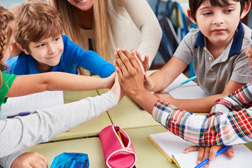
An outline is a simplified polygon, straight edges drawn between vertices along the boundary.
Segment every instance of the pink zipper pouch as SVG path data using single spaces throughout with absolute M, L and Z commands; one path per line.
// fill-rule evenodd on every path
M 136 156 L 135 151 L 131 142 L 130 138 L 126 132 L 118 126 L 114 125 L 112 125 L 105 127 L 99 134 L 99 136 L 101 143 L 106 164 L 109 168 L 131 168 L 135 165 L 136 161 Z

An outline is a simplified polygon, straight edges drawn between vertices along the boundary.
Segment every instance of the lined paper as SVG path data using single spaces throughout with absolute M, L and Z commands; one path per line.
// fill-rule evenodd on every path
M 193 146 L 194 144 L 184 140 L 178 136 L 175 135 L 170 132 L 166 132 L 162 133 L 152 134 L 149 136 L 151 139 L 159 149 L 163 151 L 169 158 L 174 158 L 177 162 L 181 168 L 192 168 L 196 166 L 196 164 L 198 156 L 198 152 L 190 152 L 187 154 L 183 153 L 184 149 L 190 146 Z M 233 146 L 234 150 L 234 157 L 235 158 L 231 159 L 226 155 L 225 156 L 225 152 L 221 154 L 217 157 L 210 163 L 210 168 L 224 168 L 222 167 L 235 168 L 239 167 L 246 168 L 251 168 L 252 166 L 252 152 L 244 145 L 235 145 Z

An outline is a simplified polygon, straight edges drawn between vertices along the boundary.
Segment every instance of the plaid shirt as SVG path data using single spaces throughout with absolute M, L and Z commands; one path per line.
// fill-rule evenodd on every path
M 217 100 L 210 113 L 206 116 L 202 115 L 197 115 L 180 109 L 160 99 L 156 103 L 153 109 L 152 114 L 153 118 L 166 128 L 166 129 L 175 134 L 186 140 L 198 145 L 202 146 L 223 145 L 231 145 L 252 142 L 252 83 L 246 85 L 234 93 L 221 99 Z

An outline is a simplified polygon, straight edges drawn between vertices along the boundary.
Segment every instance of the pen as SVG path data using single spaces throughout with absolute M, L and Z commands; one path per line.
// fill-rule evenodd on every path
M 207 164 L 208 164 L 209 160 L 209 158 L 208 158 L 204 160 L 195 167 L 193 168 L 200 168 Z M 230 147 L 232 146 L 226 146 L 224 147 L 218 151 L 216 155 L 214 156 L 216 157 L 220 154 L 222 153 Z
M 165 92 L 165 94 L 166 94 L 179 87 L 187 83 L 196 79 L 197 77 L 198 76 L 194 76 L 186 80 L 177 86 Z
M 30 114 L 32 112 L 21 112 L 15 115 L 7 116 L 7 118 L 13 118 L 17 116 L 25 116 Z

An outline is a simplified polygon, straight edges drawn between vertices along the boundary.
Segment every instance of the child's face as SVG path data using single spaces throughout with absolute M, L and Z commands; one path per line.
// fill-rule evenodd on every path
M 14 36 L 15 26 L 16 22 L 15 21 L 11 21 L 8 25 L 9 28 L 7 29 L 9 29 L 8 32 L 7 42 L 6 47 L 3 53 L 3 59 L 1 61 L 3 65 L 5 62 L 9 57 L 13 49 L 12 44 L 12 43 L 14 40 Z
M 67 0 L 69 3 L 77 8 L 78 8 L 83 11 L 86 11 L 92 8 L 93 6 L 94 0 Z
M 219 45 L 223 44 L 225 46 L 230 42 L 234 35 L 242 15 L 240 15 L 241 10 L 240 3 L 232 0 L 228 0 L 229 5 L 221 7 L 219 6 L 211 6 L 210 2 L 208 1 L 203 2 L 198 9 L 196 13 L 196 23 L 198 26 L 200 30 L 207 39 L 207 42 L 214 45 L 218 44 Z
M 63 52 L 64 48 L 62 37 L 62 36 L 60 33 L 59 35 L 54 38 L 55 37 L 50 37 L 42 39 L 37 42 L 30 42 L 29 45 L 30 53 L 34 58 L 37 62 L 37 66 L 39 70 L 39 66 L 46 66 L 44 65 L 53 66 L 59 64 L 61 56 Z

